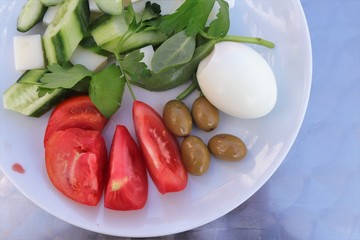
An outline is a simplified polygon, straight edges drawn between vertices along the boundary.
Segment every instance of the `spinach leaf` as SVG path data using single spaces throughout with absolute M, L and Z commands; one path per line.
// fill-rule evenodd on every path
M 91 99 L 94 104 L 105 117 L 109 118 L 120 108 L 124 91 L 125 85 L 125 81 L 118 66 L 111 64 L 101 71 L 93 76 L 90 82 L 89 95 Z
M 167 40 L 156 50 L 152 59 L 152 68 L 153 72 L 157 73 L 164 69 L 186 63 L 190 61 L 194 53 L 196 45 L 196 41 L 195 37 L 186 35 L 185 31 L 181 31 L 173 36 Z

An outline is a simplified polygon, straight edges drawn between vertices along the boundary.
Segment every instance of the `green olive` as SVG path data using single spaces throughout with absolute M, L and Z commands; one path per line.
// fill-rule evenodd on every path
M 186 137 L 183 141 L 181 145 L 181 155 L 185 166 L 188 172 L 193 175 L 199 176 L 204 174 L 208 169 L 210 165 L 210 158 L 211 156 L 209 151 L 205 143 L 198 137 L 190 135 Z
M 190 111 L 186 105 L 182 102 L 178 100 L 172 100 L 168 102 L 164 105 L 163 112 L 163 120 L 168 130 L 175 135 L 181 137 L 189 135 L 192 129 L 192 119 Z
M 204 96 L 201 96 L 194 101 L 191 111 L 194 121 L 199 128 L 207 132 L 209 132 L 213 130 L 218 126 L 220 118 L 218 109 L 211 104 Z
M 228 134 L 220 134 L 215 136 L 214 136 L 210 139 L 208 143 L 208 147 L 211 153 L 217 158 L 224 160 L 233 161 L 237 161 L 242 159 L 246 156 L 247 152 L 247 150 L 246 146 L 243 141 L 239 138 L 235 136 Z

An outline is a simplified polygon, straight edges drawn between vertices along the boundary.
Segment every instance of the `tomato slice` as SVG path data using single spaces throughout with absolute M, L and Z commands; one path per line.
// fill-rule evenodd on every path
M 49 119 L 44 138 L 44 144 L 55 131 L 70 128 L 80 128 L 90 130 L 96 130 L 101 132 L 105 126 L 107 122 L 107 120 L 100 112 L 92 102 L 88 95 L 78 96 L 70 98 L 57 105 L 51 114 Z
M 136 143 L 126 127 L 122 125 L 117 125 L 114 134 L 109 157 L 109 177 L 105 192 L 104 207 L 115 210 L 135 210 L 143 208 L 146 203 L 148 195 L 148 182 L 146 169 L 144 160 L 143 160 L 142 155 Z
M 176 192 L 185 189 L 187 182 L 187 173 L 182 162 L 180 152 L 179 146 L 174 136 L 166 128 L 159 114 L 150 106 L 140 101 L 134 101 L 133 108 L 133 118 L 136 135 L 142 150 L 145 160 L 147 168 L 152 179 L 160 193 L 164 194 L 170 192 Z
M 105 164 L 107 160 L 107 152 L 105 142 L 100 132 L 92 130 L 85 130 L 77 128 L 68 128 L 70 129 L 61 130 L 54 132 L 47 141 L 45 147 L 45 157 L 47 173 L 54 186 L 62 193 L 66 196 L 75 201 L 83 204 L 93 206 L 97 205 L 101 197 L 103 189 L 104 181 L 103 177 Z

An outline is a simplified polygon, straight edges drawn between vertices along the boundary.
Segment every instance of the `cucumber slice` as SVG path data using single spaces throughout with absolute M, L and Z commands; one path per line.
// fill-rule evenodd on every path
M 80 46 L 88 50 L 93 52 L 94 53 L 104 56 L 108 57 L 108 56 L 112 55 L 112 53 L 105 50 L 98 46 L 96 42 L 95 41 L 92 36 L 88 36 L 90 37 L 86 37 L 80 42 Z
M 17 22 L 17 30 L 21 32 L 26 32 L 29 30 L 39 22 L 42 18 L 45 13 L 46 9 L 46 7 L 42 4 L 40 0 L 28 0 L 24 6 L 23 7 L 18 17 Z
M 106 50 L 110 52 L 113 52 L 122 38 L 123 35 L 128 31 L 129 25 L 126 18 L 125 14 L 114 16 L 104 14 L 95 20 L 91 28 L 91 33 L 97 45 Z M 159 31 L 147 31 L 143 32 L 134 33 L 123 43 L 121 48 L 120 53 L 124 53 L 130 51 L 134 49 L 143 47 L 149 45 L 159 45 L 167 39 L 167 36 Z
M 109 42 L 117 38 L 122 36 L 128 29 L 128 24 L 126 20 L 125 14 L 114 16 L 103 14 L 94 21 L 91 28 L 91 34 L 93 37 L 98 46 L 104 45 L 104 44 Z
M 39 87 L 38 88 L 39 81 L 42 76 L 47 70 L 29 70 L 24 73 L 18 80 L 18 81 L 10 86 L 3 94 L 3 108 L 14 111 L 22 114 L 28 116 L 39 117 L 49 110 L 67 96 L 68 91 L 61 89 L 56 89 L 50 92 L 43 94 L 40 96 L 38 91 Z
M 122 0 L 95 0 L 95 2 L 99 9 L 104 12 L 111 15 L 119 15 L 122 13 L 123 9 Z
M 57 63 L 61 64 L 67 62 L 84 36 L 88 28 L 90 15 L 88 1 L 86 0 L 65 0 L 58 11 L 54 19 L 47 28 L 43 36 L 43 43 L 48 64 L 52 64 Z
M 119 50 L 120 54 L 123 54 L 142 47 L 149 45 L 157 46 L 164 42 L 167 38 L 167 36 L 161 32 L 159 31 L 148 31 L 144 32 L 141 32 L 135 33 L 129 37 L 126 41 L 122 43 L 121 47 Z M 113 52 L 121 40 L 122 37 L 120 36 L 100 46 L 104 49 L 108 51 Z
M 64 0 L 40 0 L 43 5 L 48 6 L 53 6 L 58 5 L 64 2 Z

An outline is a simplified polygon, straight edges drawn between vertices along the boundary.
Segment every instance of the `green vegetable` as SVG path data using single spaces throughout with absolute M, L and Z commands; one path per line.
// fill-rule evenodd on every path
M 185 29 L 188 36 L 194 36 L 198 33 L 204 29 L 210 13 L 214 6 L 215 0 L 187 0 L 177 9 L 175 13 L 168 15 L 162 17 L 160 26 L 160 30 L 168 35 L 172 35 Z
M 55 89 L 58 88 L 71 89 L 78 83 L 83 79 L 87 77 L 90 77 L 94 74 L 82 65 L 75 65 L 69 68 L 64 68 L 57 64 L 54 64 L 47 67 L 49 71 L 49 73 L 45 73 L 43 77 L 39 80 L 43 83 L 41 86 L 43 88 Z
M 60 6 L 60 8 L 55 16 L 54 20 L 49 24 L 43 36 L 43 44 L 46 58 L 49 64 L 57 63 L 62 64 L 68 61 L 78 45 L 83 38 L 87 30 L 90 16 L 88 2 L 85 0 L 65 0 Z
M 225 37 L 227 34 L 230 27 L 230 25 L 229 10 L 228 12 L 229 7 L 228 3 L 224 0 L 216 0 L 219 4 L 220 8 L 215 20 L 212 21 L 207 32 L 208 36 L 216 38 Z
M 186 63 L 190 61 L 192 57 L 195 50 L 196 41 L 194 36 L 187 37 L 185 31 L 181 31 L 172 37 L 167 40 L 156 50 L 152 59 L 152 69 L 154 73 L 157 73 L 164 69 Z
M 40 0 L 28 0 L 24 6 L 23 7 L 18 17 L 17 22 L 17 30 L 21 32 L 26 32 L 32 28 L 34 26 L 41 20 L 45 13 L 47 8 L 42 4 Z
M 94 21 L 91 27 L 91 33 L 97 45 L 110 52 L 117 52 L 123 54 L 147 45 L 159 45 L 167 39 L 166 35 L 160 32 L 157 28 L 160 10 L 159 5 L 147 3 L 144 12 L 140 15 L 136 14 L 130 4 L 127 10 L 124 10 L 122 14 L 116 16 L 102 15 Z
M 119 15 L 121 14 L 123 9 L 122 0 L 95 0 L 95 2 L 99 9 L 108 14 L 113 15 Z
M 61 4 L 65 1 L 63 0 L 40 0 L 43 5 L 48 7 L 50 6 L 54 6 L 60 4 Z
M 162 91 L 170 89 L 178 86 L 190 80 L 191 77 L 197 68 L 199 62 L 209 54 L 212 50 L 216 42 L 215 40 L 212 40 L 207 43 L 203 45 L 196 48 L 193 56 L 191 60 L 184 64 L 174 67 L 167 68 L 157 73 L 152 73 L 150 78 L 146 79 L 141 79 L 138 81 L 129 81 L 132 83 L 146 89 L 153 91 Z
M 44 69 L 40 70 L 31 70 L 27 71 L 19 78 L 17 82 L 13 83 L 3 94 L 3 108 L 14 111 L 22 114 L 27 116 L 38 117 L 46 112 L 57 104 L 68 95 L 68 91 L 61 89 L 53 89 L 45 91 L 39 94 L 40 79 L 47 70 Z
M 54 65 L 48 66 L 49 72 L 45 73 L 40 79 L 39 92 L 39 96 L 43 95 L 57 89 L 68 89 L 74 91 L 84 92 L 88 93 L 94 104 L 105 117 L 110 118 L 118 109 L 120 107 L 123 95 L 125 82 L 123 75 L 118 66 L 111 64 L 101 71 L 97 73 L 92 72 L 81 65 L 77 65 L 64 67 L 55 63 Z
M 124 35 L 118 38 L 116 42 L 116 47 L 114 48 L 114 52 L 119 53 L 123 53 L 133 49 L 139 48 L 148 45 L 157 45 L 161 43 L 166 40 L 166 36 L 159 31 L 158 30 L 160 11 L 160 6 L 154 3 L 146 2 L 145 8 L 141 15 L 137 15 L 134 11 L 131 4 L 129 6 L 126 12 L 126 18 L 130 23 L 127 30 Z M 130 44 L 132 48 L 128 46 L 127 49 L 125 46 Z
M 96 106 L 105 117 L 109 118 L 120 108 L 124 91 L 125 85 L 125 80 L 118 66 L 111 64 L 101 71 L 93 76 L 90 83 L 89 94 L 90 97 L 95 106 Z
M 122 70 L 125 76 L 132 81 L 136 82 L 137 81 L 141 81 L 141 79 L 147 79 L 151 76 L 151 72 L 150 71 L 147 67 L 145 63 L 141 62 L 141 61 L 144 57 L 144 53 L 140 52 L 140 50 L 136 50 L 124 56 L 124 58 L 119 58 L 118 60 Z

